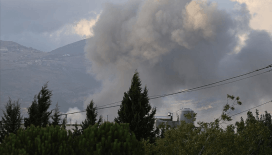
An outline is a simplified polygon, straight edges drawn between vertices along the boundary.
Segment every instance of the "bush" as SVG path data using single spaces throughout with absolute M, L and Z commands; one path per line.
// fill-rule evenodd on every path
M 69 131 L 69 135 L 67 135 L 67 131 L 64 129 L 62 129 L 58 126 L 54 127 L 52 126 L 48 126 L 45 128 L 36 127 L 32 124 L 31 127 L 26 129 L 21 129 L 21 128 L 17 131 L 17 135 L 16 135 L 12 133 L 7 137 L 6 136 L 3 142 L 0 146 L 0 151 L 2 155 L 19 154 L 26 154 L 31 155 L 38 154 L 42 155 L 43 154 L 53 154 L 74 154 L 74 152 L 71 146 L 67 145 L 71 140 L 71 131 Z
M 75 152 L 82 154 L 89 154 L 106 155 L 110 155 L 119 154 L 117 155 L 125 154 L 125 155 L 129 154 L 131 155 L 136 154 L 140 154 L 142 149 L 142 144 L 136 138 L 134 134 L 134 133 L 129 131 L 129 124 L 120 124 L 114 123 L 106 122 L 100 125 L 100 128 L 97 123 L 93 126 L 91 126 L 84 130 L 82 135 L 77 139 L 80 140 L 76 143 L 79 145 L 75 148 Z
M 170 130 L 166 130 L 164 134 L 164 138 L 157 138 L 154 144 L 152 144 L 147 141 L 143 141 L 144 149 L 146 155 L 152 155 L 156 154 L 165 155 L 173 155 L 194 154 L 209 155 L 211 154 L 226 155 L 230 154 L 235 155 L 243 154 L 262 155 L 272 154 L 271 139 L 271 117 L 266 112 L 266 116 L 262 116 L 260 120 L 258 115 L 258 110 L 256 110 L 256 117 L 253 116 L 252 112 L 248 111 L 246 121 L 244 121 L 242 117 L 240 122 L 236 122 L 235 125 L 231 124 L 227 125 L 224 129 L 221 124 L 231 121 L 233 119 L 229 115 L 230 110 L 234 110 L 234 103 L 232 107 L 227 103 L 224 107 L 221 116 L 214 121 L 209 123 L 202 122 L 198 122 L 199 127 L 197 127 L 192 123 L 187 123 L 181 120 L 181 124 L 176 128 L 171 128 Z M 236 99 L 238 105 L 242 104 L 239 100 L 239 96 Z M 234 99 L 236 97 L 228 95 L 228 98 Z M 194 113 L 194 118 L 196 115 Z
M 36 127 L 32 125 L 30 128 L 25 129 L 20 129 L 17 131 L 17 135 L 11 134 L 4 139 L 2 144 L 0 144 L 0 150 L 1 154 L 5 155 L 16 154 L 26 154 L 30 155 L 39 154 L 54 155 L 71 154 L 75 154 L 86 155 L 84 154 L 98 155 L 131 154 L 129 155 L 137 154 L 141 153 L 142 149 L 142 143 L 137 140 L 133 132 L 130 132 L 128 124 L 120 124 L 107 122 L 98 127 L 98 124 L 89 127 L 83 131 L 81 135 L 74 136 L 71 131 L 67 132 L 65 129 L 58 127 L 48 126 L 44 128 Z

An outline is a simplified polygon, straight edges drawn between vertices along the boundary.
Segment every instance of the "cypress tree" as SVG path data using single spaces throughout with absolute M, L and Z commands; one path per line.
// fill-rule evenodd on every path
M 156 108 L 151 108 L 150 103 L 149 105 L 148 91 L 146 87 L 145 87 L 143 92 L 142 93 L 141 82 L 139 76 L 139 74 L 136 69 L 136 71 L 131 81 L 131 85 L 128 91 L 124 93 L 124 96 L 122 102 L 118 111 L 118 117 L 114 119 L 116 123 L 129 123 L 130 130 L 133 132 L 138 140 L 144 139 L 146 140 L 150 140 L 150 142 L 154 142 L 155 136 L 158 130 L 154 130 L 154 126 L 155 120 L 154 116 L 156 112 Z
M 52 116 L 52 120 L 53 120 L 51 124 L 52 125 L 55 127 L 55 126 L 59 125 L 59 123 L 61 119 L 60 118 L 61 114 L 59 114 L 60 112 L 59 111 L 58 104 L 57 102 L 56 107 L 54 110 L 54 115 Z
M 97 122 L 97 118 L 98 112 L 97 114 L 97 109 L 98 108 L 94 107 L 94 103 L 92 99 L 90 103 L 87 107 L 86 110 L 86 118 L 82 123 L 81 128 L 82 126 L 82 131 L 89 127 L 90 126 L 96 125 L 94 124 L 97 123 L 100 125 L 102 121 L 102 116 L 100 116 L 100 117 Z
M 31 105 L 28 109 L 28 112 L 29 118 L 24 118 L 24 124 L 25 128 L 30 127 L 31 124 L 35 125 L 33 126 L 37 126 L 39 125 L 37 121 L 37 112 L 38 114 L 37 108 L 38 110 L 37 106 L 38 106 L 36 99 L 36 95 L 35 94 L 34 100 L 33 100 Z
M 79 124 L 78 126 L 77 122 L 76 120 L 75 125 L 75 129 L 72 129 L 73 131 L 72 137 L 75 138 L 79 136 L 83 133 L 83 130 L 81 129 L 82 130 L 78 129 Z
M 66 125 L 67 121 L 65 118 L 62 120 L 61 127 L 64 129 L 66 129 Z
M 7 133 L 5 129 L 4 128 L 2 121 L 0 121 L 0 143 L 2 143 L 2 142 L 5 137 Z
M 42 88 L 38 94 L 34 96 L 34 101 L 33 101 L 31 106 L 28 109 L 29 118 L 25 118 L 25 124 L 24 124 L 26 128 L 30 126 L 32 124 L 35 126 L 46 127 L 47 124 L 50 124 L 49 119 L 49 115 L 51 115 L 51 114 L 53 110 L 52 110 L 49 112 L 47 112 L 48 109 L 51 104 L 51 99 L 50 99 L 52 95 L 52 91 L 48 90 L 47 87 L 48 81 Z
M 12 103 L 12 99 L 11 101 L 10 97 L 5 107 L 6 108 L 6 112 L 3 111 L 4 115 L 4 116 L 0 122 L 0 141 L 1 143 L 5 136 L 11 133 L 12 133 L 16 134 L 18 129 L 20 128 L 22 120 L 22 115 L 21 117 L 20 109 L 19 100 L 15 101 Z

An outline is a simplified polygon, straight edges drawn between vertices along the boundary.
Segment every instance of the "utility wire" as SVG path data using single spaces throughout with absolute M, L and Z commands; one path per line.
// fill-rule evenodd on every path
M 259 107 L 266 104 L 270 102 L 272 102 L 272 100 L 267 102 L 266 102 L 262 104 L 258 105 L 254 107 L 241 112 L 235 114 L 230 116 L 231 117 L 235 116 L 248 111 L 255 108 Z M 118 106 L 120 105 L 115 105 L 117 106 L 104 107 L 107 108 L 109 108 Z M 68 114 L 81 113 L 79 112 L 75 112 L 74 113 L 70 113 Z M 103 109 L 104 109 L 104 108 L 100 108 Z M 62 114 L 65 115 L 67 114 Z M 85 111 L 84 110 L 84 112 L 85 112 Z
M 235 116 L 239 114 L 243 113 L 255 108 L 266 104 L 270 102 L 272 102 L 272 100 L 270 101 L 269 101 L 254 107 L 246 110 L 239 113 L 237 113 L 233 115 L 229 116 L 231 117 Z
M 267 102 L 266 102 L 262 104 L 258 105 L 254 107 L 243 111 L 230 116 L 231 117 L 235 116 L 248 111 L 252 109 L 254 109 L 261 106 L 266 104 L 270 102 L 272 102 L 272 100 Z M 224 121 L 221 123 L 219 124 L 225 123 L 223 124 L 228 124 L 224 122 L 226 121 Z
M 271 65 L 269 65 L 266 67 L 259 69 L 256 70 L 251 72 L 247 73 L 237 76 L 223 80 L 216 82 L 208 84 L 194 88 L 189 89 L 185 89 L 185 90 L 174 93 L 168 94 L 158 95 L 150 96 L 149 100 L 150 99 L 153 99 L 163 97 L 172 95 L 185 92 L 187 91 L 196 89 L 204 87 L 215 84 L 223 82 L 229 80 L 243 76 L 254 73 L 255 72 L 256 72 L 272 67 L 272 63 Z M 106 104 L 98 107 L 103 107 L 114 104 L 123 102 L 121 101 L 117 101 L 119 102 L 113 102 L 115 103 Z M 271 71 L 270 69 L 268 72 Z
M 117 105 L 113 106 L 105 107 L 99 108 L 98 106 L 97 110 L 110 108 L 119 106 L 121 105 Z M 71 113 L 61 114 L 59 115 L 62 115 L 74 114 L 79 113 L 86 112 L 86 110 L 84 111 L 75 112 Z
M 174 93 L 169 94 L 159 95 L 155 96 L 151 99 L 156 98 L 158 97 L 156 96 L 158 96 L 159 99 L 159 97 L 163 96 L 167 96 L 180 93 L 186 91 L 200 88 L 204 87 L 218 83 L 219 83 L 232 79 L 247 75 L 253 73 L 267 68 L 272 67 L 272 64 L 268 66 L 261 69 L 258 69 L 254 71 L 244 74 L 234 77 L 223 80 L 209 84 L 208 84 L 194 88 L 190 89 L 186 89 L 182 91 Z M 270 70 L 268 71 L 266 72 L 268 72 L 272 71 Z M 266 73 L 265 71 L 264 73 Z
M 196 91 L 200 90 L 214 87 L 224 85 L 235 82 L 239 81 L 252 77 L 256 76 L 272 71 L 272 68 L 271 70 L 257 74 L 247 77 L 237 80 L 221 84 L 213 86 L 202 88 L 194 90 L 193 89 L 195 88 L 186 90 L 180 92 L 169 94 L 161 96 L 153 97 L 155 98 L 150 98 L 150 100 L 159 98 L 172 95 L 180 93 L 189 92 Z M 114 105 L 116 106 L 112 106 L 99 108 L 97 110 L 110 108 L 119 106 L 121 105 Z
M 153 99 L 164 97 L 177 94 L 187 92 L 197 91 L 200 90 L 214 87 L 224 85 L 235 82 L 243 80 L 249 78 L 256 76 L 272 71 L 272 69 L 268 71 L 267 71 L 257 74 L 247 77 L 237 80 L 221 84 L 207 87 L 201 87 L 203 86 L 194 88 L 191 89 L 187 89 L 179 92 L 169 94 L 165 94 L 160 96 L 155 96 L 157 97 L 150 98 L 150 100 Z
M 249 78 L 256 76 L 272 71 L 272 69 L 270 70 L 257 74 L 247 77 L 233 81 L 221 84 L 208 87 L 204 87 L 207 86 L 212 85 L 218 83 L 229 80 L 234 78 L 235 77 L 231 78 L 217 82 L 210 84 L 209 84 L 202 86 L 190 89 L 185 89 L 185 90 L 174 93 L 161 95 L 159 97 L 158 95 L 154 97 L 149 98 L 149 100 L 160 98 L 168 96 L 177 94 L 187 92 L 197 91 L 200 90 L 214 87 L 223 85 L 239 81 Z M 103 105 L 102 107 L 98 107 L 97 110 L 106 109 L 119 106 L 121 105 L 109 106 L 107 107 L 105 104 L 103 108 Z M 75 112 L 73 113 L 61 114 L 64 115 L 78 113 L 85 112 L 87 111 L 79 111 L 81 112 Z M 249 73 L 245 73 L 247 74 L 240 75 L 235 78 L 239 77 L 249 74 Z M 115 102 L 107 105 L 115 104 L 123 101 L 118 101 L 120 102 Z M 255 71 L 251 72 L 250 73 L 251 73 L 262 70 L 262 69 L 258 70 Z M 272 65 L 269 66 L 272 67 Z
M 231 83 L 245 79 L 252 77 L 269 72 L 272 70 L 272 69 L 268 71 L 251 76 L 234 81 L 228 82 L 229 83 L 224 83 L 219 85 L 211 86 L 209 85 L 213 85 L 219 83 L 236 78 L 250 74 L 272 67 L 272 64 L 266 67 L 247 73 L 237 76 L 223 80 L 209 84 L 208 84 L 201 86 L 195 88 L 187 89 L 177 92 L 168 94 L 158 95 L 151 96 L 149 99 L 150 100 L 164 97 L 181 93 L 195 91 L 213 87 L 227 84 Z M 119 106 L 121 105 L 110 106 L 108 107 L 106 106 L 110 105 L 122 102 L 123 101 L 119 101 L 117 102 L 116 102 L 104 105 L 97 107 L 97 110 L 105 109 Z M 74 114 L 79 113 L 86 112 L 86 109 L 85 111 L 73 112 L 74 113 L 59 114 L 62 115 Z M 211 87 L 206 87 L 209 86 Z

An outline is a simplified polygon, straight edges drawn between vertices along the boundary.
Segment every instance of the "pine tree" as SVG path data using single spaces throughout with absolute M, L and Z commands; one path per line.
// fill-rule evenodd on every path
M 18 99 L 15 103 L 15 100 L 12 104 L 12 100 L 9 97 L 9 99 L 6 106 L 5 105 L 6 111 L 5 113 L 3 110 L 4 116 L 0 122 L 0 141 L 1 143 L 5 136 L 11 133 L 12 133 L 16 134 L 18 129 L 20 128 L 22 120 L 22 115 L 21 117 L 19 101 Z
M 78 126 L 77 122 L 76 120 L 75 125 L 75 129 L 72 129 L 73 131 L 72 137 L 75 138 L 79 136 L 83 133 L 83 130 L 81 129 L 82 130 L 78 129 L 79 124 Z
M 4 128 L 2 121 L 0 121 L 0 142 L 1 144 L 3 140 L 7 134 L 6 130 Z
M 102 117 L 101 115 L 99 119 L 97 122 L 97 118 L 98 112 L 97 114 L 97 109 L 98 108 L 94 107 L 94 103 L 92 99 L 90 103 L 87 107 L 86 110 L 86 119 L 83 121 L 81 127 L 82 125 L 82 130 L 84 130 L 90 126 L 96 125 L 94 124 L 97 123 L 100 125 L 102 121 Z
M 136 71 L 132 79 L 131 86 L 129 89 L 129 91 L 124 93 L 124 96 L 122 102 L 118 111 L 118 117 L 114 119 L 116 123 L 129 123 L 130 130 L 135 133 L 136 138 L 139 140 L 143 139 L 148 140 L 150 140 L 150 142 L 154 142 L 154 139 L 157 132 L 157 130 L 154 131 L 154 126 L 155 120 L 154 116 L 156 112 L 156 108 L 152 108 L 152 111 L 149 103 L 148 92 L 147 88 L 145 87 L 144 91 L 142 93 L 141 82 L 139 77 L 139 73 Z
M 54 111 L 54 115 L 52 116 L 52 120 L 53 120 L 51 124 L 52 125 L 55 127 L 55 126 L 59 125 L 59 123 L 61 119 L 60 118 L 61 114 L 59 114 L 60 112 L 59 111 L 58 104 L 57 102 L 56 107 Z
M 30 127 L 31 124 L 35 125 L 33 126 L 37 126 L 39 125 L 37 119 L 38 115 L 37 117 L 38 110 L 37 112 L 38 107 L 37 109 L 38 105 L 36 99 L 36 95 L 34 98 L 34 102 L 33 100 L 32 103 L 30 107 L 28 108 L 28 112 L 29 118 L 24 118 L 24 124 L 25 128 Z
M 66 130 L 66 126 L 67 120 L 65 118 L 62 120 L 61 127 Z
M 51 115 L 51 114 L 53 110 L 52 110 L 49 112 L 47 112 L 48 109 L 51 104 L 51 99 L 50 99 L 52 95 L 52 91 L 48 90 L 47 87 L 48 81 L 42 88 L 38 94 L 34 96 L 34 100 L 28 110 L 29 118 L 25 118 L 25 126 L 26 128 L 30 126 L 32 124 L 35 126 L 46 127 L 47 124 L 50 124 L 49 119 L 49 115 Z

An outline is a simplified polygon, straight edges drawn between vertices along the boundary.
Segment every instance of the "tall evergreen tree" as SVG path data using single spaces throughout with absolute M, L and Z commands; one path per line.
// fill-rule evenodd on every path
M 120 123 L 129 123 L 130 130 L 135 133 L 136 138 L 139 140 L 143 139 L 148 140 L 150 140 L 150 142 L 154 142 L 154 139 L 157 132 L 157 129 L 155 132 L 154 127 L 155 120 L 154 116 L 156 112 L 156 108 L 151 108 L 150 103 L 149 105 L 148 91 L 146 87 L 145 87 L 143 92 L 142 93 L 141 82 L 139 77 L 139 73 L 136 71 L 132 79 L 130 88 L 129 88 L 128 92 L 125 92 L 124 95 L 122 102 L 118 111 L 118 116 L 119 117 L 115 118 L 115 122 Z
M 10 97 L 5 107 L 6 108 L 6 112 L 3 111 L 4 115 L 4 117 L 2 117 L 2 119 L 0 123 L 0 141 L 1 143 L 5 136 L 11 133 L 17 134 L 16 133 L 19 128 L 20 128 L 22 120 L 22 118 L 20 110 L 19 100 L 15 101 L 12 104 L 12 99 L 11 101 Z
M 59 111 L 58 104 L 57 102 L 56 107 L 54 110 L 54 115 L 52 116 L 52 120 L 53 120 L 51 124 L 52 125 L 55 127 L 55 126 L 59 125 L 59 123 L 61 119 L 60 118 L 61 114 L 59 114 L 60 112 Z
M 38 105 L 36 100 L 36 96 L 35 94 L 34 100 L 31 105 L 28 109 L 28 113 L 29 117 L 28 118 L 24 118 L 24 124 L 25 128 L 30 127 L 31 124 L 35 125 L 33 126 L 37 126 L 39 125 L 37 120 L 37 116 L 38 110 L 37 112 L 38 107 L 37 109 Z
M 0 143 L 2 143 L 2 142 L 5 137 L 7 133 L 5 129 L 4 128 L 2 121 L 0 121 Z
M 82 130 L 78 129 L 79 124 L 78 126 L 77 122 L 76 120 L 75 125 L 75 129 L 72 129 L 73 131 L 72 137 L 75 138 L 79 136 L 83 133 L 83 130 L 81 129 Z
M 34 100 L 28 110 L 29 118 L 25 118 L 25 127 L 29 127 L 32 124 L 36 126 L 45 127 L 46 127 L 47 124 L 50 124 L 49 119 L 50 116 L 53 110 L 52 110 L 49 112 L 47 112 L 48 109 L 51 104 L 51 99 L 50 99 L 52 95 L 52 91 L 48 90 L 47 87 L 48 81 L 42 88 L 38 94 L 34 96 Z
M 61 127 L 64 129 L 66 129 L 66 125 L 67 121 L 65 118 L 62 120 Z
M 97 122 L 97 118 L 98 112 L 97 114 L 97 109 L 98 108 L 94 107 L 94 103 L 92 99 L 90 103 L 87 107 L 86 110 L 86 118 L 82 123 L 81 128 L 82 126 L 82 130 L 84 130 L 90 126 L 92 126 L 96 123 L 98 123 L 100 125 L 102 121 L 102 116 L 100 116 L 100 117 Z

